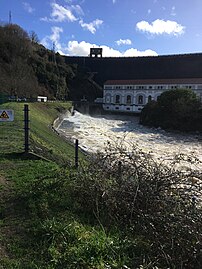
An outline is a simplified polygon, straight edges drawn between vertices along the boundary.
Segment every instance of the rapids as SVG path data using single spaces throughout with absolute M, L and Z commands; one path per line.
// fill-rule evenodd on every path
M 126 147 L 130 150 L 130 145 L 135 144 L 145 152 L 151 154 L 155 159 L 168 161 L 172 159 L 175 154 L 185 154 L 191 156 L 195 156 L 202 162 L 202 136 L 201 134 L 188 134 L 176 132 L 168 132 L 158 128 L 151 128 L 143 126 L 138 123 L 139 119 L 138 117 L 130 115 L 110 115 L 94 116 L 84 115 L 76 111 L 74 115 L 64 118 L 60 125 L 58 126 L 57 131 L 73 142 L 78 138 L 80 148 L 88 152 L 103 151 L 108 140 L 112 143 L 125 143 Z M 198 167 L 202 168 L 202 163 Z

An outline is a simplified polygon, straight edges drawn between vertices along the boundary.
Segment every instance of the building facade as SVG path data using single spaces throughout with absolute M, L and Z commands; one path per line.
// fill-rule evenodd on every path
M 157 100 L 160 95 L 165 91 L 176 89 L 191 89 L 197 94 L 198 98 L 202 101 L 202 78 L 193 78 L 191 79 L 157 79 L 135 80 L 109 80 L 104 83 L 103 96 L 103 109 L 107 111 L 127 112 L 136 113 L 140 113 L 143 108 L 149 101 L 153 100 Z

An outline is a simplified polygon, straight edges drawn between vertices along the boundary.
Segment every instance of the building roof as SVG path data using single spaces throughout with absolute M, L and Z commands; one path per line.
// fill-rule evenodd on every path
M 174 85 L 178 84 L 182 85 L 183 84 L 189 85 L 187 84 L 202 84 L 202 78 L 180 78 L 178 79 L 149 79 L 131 80 L 108 80 L 103 84 L 106 85 L 154 85 L 156 84 L 161 85 L 165 85 L 174 84 Z

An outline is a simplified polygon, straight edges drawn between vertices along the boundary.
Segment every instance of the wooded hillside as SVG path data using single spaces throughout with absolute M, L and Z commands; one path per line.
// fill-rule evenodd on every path
M 33 32 L 29 35 L 20 26 L 13 24 L 0 26 L 0 93 L 8 96 L 12 96 L 16 98 L 36 98 L 37 95 L 45 95 L 52 99 L 63 100 L 80 100 L 85 95 L 87 99 L 92 100 L 101 95 L 99 88 L 89 79 L 89 74 L 84 71 L 76 64 L 66 64 L 63 57 L 59 54 L 49 50 L 40 44 L 38 42 L 37 34 Z

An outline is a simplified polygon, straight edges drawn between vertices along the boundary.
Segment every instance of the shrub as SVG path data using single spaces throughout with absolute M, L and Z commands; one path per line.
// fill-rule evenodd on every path
M 192 90 L 184 89 L 176 89 L 174 90 L 167 91 L 161 94 L 157 102 L 152 102 L 148 103 L 142 111 L 140 118 L 140 123 L 146 125 L 165 128 L 166 129 L 174 129 L 184 131 L 202 131 L 202 117 L 201 108 L 202 106 L 196 95 Z
M 201 223 L 202 219 L 201 202 L 201 181 L 202 177 L 200 171 L 189 169 L 180 169 L 179 165 L 180 159 L 185 156 L 178 156 L 170 166 L 155 162 L 151 157 L 140 150 L 135 146 L 130 154 L 122 147 L 113 148 L 110 144 L 105 153 L 101 153 L 94 157 L 88 166 L 79 171 L 74 179 L 73 190 L 73 194 L 81 208 L 86 214 L 93 215 L 104 230 L 109 231 L 112 227 L 116 227 L 124 233 L 127 237 L 134 241 L 141 237 L 141 242 L 148 246 L 147 250 L 141 247 L 143 253 L 138 258 L 133 252 L 131 245 L 126 255 L 131 258 L 128 265 L 132 268 L 138 268 L 144 263 L 142 258 L 144 255 L 144 262 L 149 267 L 141 267 L 145 268 L 182 268 L 201 268 L 202 264 L 201 243 L 201 234 L 202 230 Z

